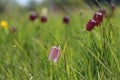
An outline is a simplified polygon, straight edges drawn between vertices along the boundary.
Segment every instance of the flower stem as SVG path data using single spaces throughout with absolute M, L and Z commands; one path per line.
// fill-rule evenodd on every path
M 66 54 L 64 52 L 64 63 L 66 75 L 66 80 L 69 80 L 68 75 L 67 67 L 67 63 Z
M 50 75 L 51 73 L 50 77 L 51 75 L 50 80 L 53 80 L 53 75 L 54 77 L 53 72 L 53 63 L 51 61 L 50 65 L 51 67 L 51 71 Z

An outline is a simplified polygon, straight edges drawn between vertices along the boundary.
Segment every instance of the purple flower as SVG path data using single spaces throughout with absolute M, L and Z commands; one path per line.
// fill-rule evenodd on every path
M 90 30 L 94 29 L 95 25 L 96 25 L 96 21 L 92 19 L 90 19 L 87 24 L 86 26 L 86 30 L 88 31 L 92 31 Z
M 10 31 L 13 33 L 16 33 L 17 31 L 16 27 L 12 26 L 14 27 L 11 27 Z
M 35 21 L 38 17 L 37 13 L 33 11 L 30 13 L 29 19 L 32 21 Z
M 51 60 L 56 63 L 60 55 L 60 47 L 54 46 L 53 46 L 50 51 L 49 55 L 48 60 Z
M 42 24 L 43 23 L 47 22 L 47 17 L 45 16 L 41 16 L 40 21 L 41 19 Z
M 116 6 L 115 7 L 115 3 L 111 3 L 110 6 L 111 10 L 114 11 Z
M 100 8 L 98 12 L 101 12 L 104 16 L 106 14 L 106 10 L 104 8 Z
M 99 25 L 100 25 L 103 20 L 103 14 L 100 12 L 96 12 L 93 17 L 93 18 L 96 22 L 97 27 Z
M 63 19 L 63 23 L 64 23 L 68 24 L 69 22 L 69 17 L 68 16 L 64 16 Z

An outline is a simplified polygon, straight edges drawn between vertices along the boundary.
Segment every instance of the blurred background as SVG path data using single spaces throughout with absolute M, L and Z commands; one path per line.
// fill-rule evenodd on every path
M 120 21 L 119 23 L 120 15 L 120 11 L 119 6 L 120 4 L 120 0 L 0 0 L 0 19 L 1 23 L 0 28 L 0 80 L 120 80 L 120 30 Z M 57 65 L 53 65 L 52 62 L 49 62 L 48 59 L 49 52 L 51 47 L 60 44 L 61 48 L 61 57 Z M 101 22 L 103 19 L 103 15 L 97 12 L 101 8 L 106 9 L 100 12 L 106 12 L 104 20 L 101 25 L 97 25 L 96 22 Z M 93 32 L 88 32 L 87 29 L 89 26 L 89 30 L 94 28 Z M 115 4 L 112 7 L 111 4 Z M 93 20 L 95 15 L 95 20 Z M 86 29 L 86 24 L 88 26 Z
M 94 6 L 99 7 L 103 6 L 101 5 L 108 6 L 109 6 L 111 2 L 113 2 L 117 4 L 118 5 L 120 4 L 120 0 L 0 0 L 0 13 L 2 13 L 6 12 L 10 14 L 11 12 L 13 15 L 13 11 L 14 13 L 18 12 L 16 13 L 22 13 L 26 11 L 34 10 L 39 12 L 39 10 L 43 7 L 47 7 L 49 11 L 54 11 L 52 10 L 57 11 L 62 11 L 71 10 L 85 8 L 89 6 L 89 7 L 94 8 Z

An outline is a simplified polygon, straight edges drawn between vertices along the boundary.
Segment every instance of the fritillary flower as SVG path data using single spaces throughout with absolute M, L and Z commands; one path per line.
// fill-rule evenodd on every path
M 98 12 L 101 12 L 104 16 L 106 14 L 106 10 L 104 8 L 100 8 Z
M 48 60 L 52 60 L 55 64 L 57 62 L 59 57 L 60 57 L 60 47 L 59 46 L 57 47 L 58 46 L 53 46 L 50 51 L 49 55 Z
M 47 22 L 47 17 L 45 16 L 41 16 L 40 21 L 41 19 L 42 24 L 43 23 Z
M 13 33 L 16 33 L 17 31 L 16 27 L 12 26 L 14 27 L 11 27 L 10 31 Z
M 111 3 L 110 6 L 111 9 L 114 13 L 115 7 L 115 3 Z
M 64 23 L 68 24 L 69 22 L 69 17 L 68 16 L 64 16 L 63 19 L 63 23 Z
M 94 29 L 95 25 L 96 25 L 96 21 L 92 19 L 90 19 L 87 24 L 86 26 L 86 30 L 88 31 L 92 31 L 90 30 Z
M 35 21 L 38 17 L 38 14 L 36 12 L 32 11 L 30 14 L 29 18 L 31 21 Z
M 93 17 L 93 18 L 96 22 L 97 27 L 99 25 L 100 25 L 103 20 L 103 14 L 100 12 L 96 12 Z

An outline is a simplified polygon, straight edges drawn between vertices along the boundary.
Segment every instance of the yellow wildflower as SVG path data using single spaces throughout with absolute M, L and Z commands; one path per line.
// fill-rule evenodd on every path
M 8 29 L 8 23 L 7 22 L 3 20 L 2 22 L 1 20 L 1 27 L 5 29 Z

